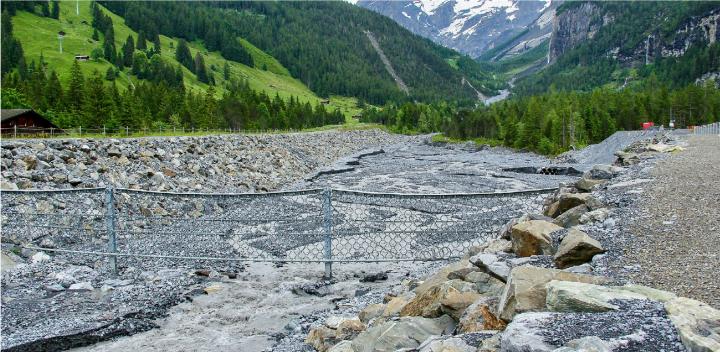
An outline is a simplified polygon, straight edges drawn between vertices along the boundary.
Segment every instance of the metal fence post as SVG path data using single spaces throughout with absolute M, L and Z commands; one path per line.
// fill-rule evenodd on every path
M 117 243 L 115 229 L 115 219 L 114 196 L 114 191 L 112 187 L 108 187 L 106 190 L 106 225 L 108 236 L 108 251 L 111 253 L 117 253 Z M 113 255 L 110 258 L 110 266 L 113 274 L 117 275 L 117 257 Z
M 325 270 L 325 278 L 328 279 L 332 278 L 332 262 L 330 261 L 332 258 L 332 202 L 331 204 L 332 193 L 332 189 L 325 189 L 323 192 L 323 201 L 322 205 L 323 215 L 324 248 Z

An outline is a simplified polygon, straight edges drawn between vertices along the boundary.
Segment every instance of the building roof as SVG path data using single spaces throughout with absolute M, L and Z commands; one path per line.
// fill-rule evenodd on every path
M 0 112 L 0 121 L 4 121 L 11 118 L 18 116 L 25 113 L 32 112 L 34 111 L 31 109 L 1 109 Z

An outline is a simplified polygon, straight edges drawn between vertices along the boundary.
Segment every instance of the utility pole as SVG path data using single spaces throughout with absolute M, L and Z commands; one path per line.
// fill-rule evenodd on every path
M 79 0 L 76 0 L 76 15 L 80 16 L 79 15 Z

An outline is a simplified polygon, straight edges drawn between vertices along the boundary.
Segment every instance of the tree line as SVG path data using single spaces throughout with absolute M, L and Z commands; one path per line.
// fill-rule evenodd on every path
M 236 38 L 241 37 L 276 58 L 295 76 L 320 96 L 339 95 L 352 96 L 374 104 L 382 104 L 388 101 L 425 101 L 456 100 L 471 106 L 476 100 L 476 93 L 467 85 L 462 84 L 464 77 L 478 89 L 488 94 L 505 84 L 497 81 L 475 61 L 452 50 L 439 46 L 404 29 L 386 17 L 352 5 L 340 2 L 143 2 L 125 2 L 103 1 L 104 6 L 125 18 L 127 24 L 135 30 L 182 38 L 188 41 L 202 40 L 209 50 L 219 50 L 224 57 L 229 59 L 246 54 Z M 410 87 L 410 97 L 399 90 L 366 37 L 365 30 L 372 31 L 397 72 Z M 452 59 L 458 62 L 456 69 L 447 62 Z M 252 65 L 246 60 L 238 57 L 237 61 Z M 192 66 L 188 60 L 186 67 Z
M 720 121 L 720 90 L 715 88 L 714 82 L 708 82 L 702 85 L 691 84 L 679 89 L 671 89 L 652 75 L 639 89 L 616 90 L 605 88 L 598 88 L 588 92 L 560 92 L 553 90 L 545 94 L 515 98 L 474 109 L 460 109 L 444 104 L 390 104 L 381 109 L 369 108 L 363 114 L 360 121 L 382 123 L 399 132 L 441 132 L 450 137 L 462 139 L 486 138 L 496 140 L 507 146 L 534 151 L 543 154 L 554 155 L 572 148 L 600 142 L 616 131 L 641 129 L 641 122 L 651 121 L 658 125 L 668 126 L 673 119 L 677 128 Z
M 210 86 L 206 91 L 186 91 L 185 87 L 169 85 L 165 80 L 141 81 L 121 92 L 114 81 L 109 83 L 98 70 L 88 77 L 84 76 L 77 60 L 72 66 L 70 80 L 66 87 L 61 84 L 55 71 L 48 71 L 42 58 L 37 66 L 33 60 L 22 75 L 17 69 L 3 75 L 2 108 L 32 108 L 44 115 L 61 128 L 102 128 L 114 129 L 127 127 L 133 130 L 146 128 L 155 129 L 178 127 L 201 129 L 221 129 L 228 128 L 249 130 L 270 129 L 299 129 L 344 123 L 344 116 L 338 111 L 328 111 L 321 103 L 314 107 L 308 102 L 302 102 L 293 97 L 286 101 L 277 96 L 271 97 L 265 93 L 252 90 L 246 81 L 238 82 L 232 80 L 224 94 L 218 99 L 214 86 Z M 161 65 L 168 65 L 157 55 L 152 58 Z

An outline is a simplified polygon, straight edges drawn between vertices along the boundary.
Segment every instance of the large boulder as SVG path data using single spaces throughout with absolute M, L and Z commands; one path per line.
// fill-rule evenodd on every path
M 559 196 L 558 200 L 549 205 L 545 210 L 544 215 L 555 218 L 566 211 L 570 209 L 584 204 L 591 210 L 602 208 L 603 204 L 589 193 L 564 193 Z
M 421 316 L 431 318 L 438 317 L 444 314 L 443 307 L 443 302 L 448 303 L 456 303 L 447 301 L 451 299 L 461 301 L 465 301 L 469 298 L 461 294 L 468 293 L 477 294 L 475 287 L 472 283 L 456 279 L 447 281 L 437 285 L 421 293 L 419 293 L 402 308 L 400 312 L 400 316 Z M 470 300 L 465 307 L 473 302 Z
M 595 179 L 583 177 L 575 183 L 575 187 L 579 190 L 585 192 L 590 192 L 596 186 L 607 182 L 607 180 L 599 179 Z
M 449 315 L 433 319 L 420 317 L 403 317 L 396 321 L 389 321 L 377 326 L 371 328 L 361 333 L 353 340 L 352 345 L 353 349 L 357 352 L 388 352 L 403 349 L 416 349 L 420 344 L 431 336 L 447 334 L 451 333 L 455 328 L 455 322 Z
M 499 301 L 497 297 L 482 297 L 466 308 L 462 316 L 460 317 L 457 328 L 459 333 L 466 333 L 477 332 L 487 330 L 501 330 L 505 328 L 506 323 L 500 319 L 497 318 L 493 312 Z
M 419 295 L 423 293 L 429 289 L 442 283 L 449 280 L 448 275 L 461 269 L 468 268 L 472 268 L 473 266 L 467 259 L 463 259 L 445 266 L 437 272 L 424 280 L 422 284 L 421 284 L 415 289 L 415 293 Z
M 336 339 L 336 331 L 332 329 L 325 326 L 320 326 L 310 330 L 307 337 L 306 336 L 305 342 L 319 352 L 323 352 L 327 351 L 334 345 L 338 342 Z
M 554 254 L 554 250 L 552 243 L 551 233 L 563 229 L 561 227 L 546 221 L 540 220 L 533 220 L 521 223 L 512 227 L 511 239 L 513 251 L 519 256 L 524 257 L 541 254 L 550 255 Z
M 566 312 L 601 312 L 619 309 L 617 305 L 611 302 L 618 300 L 637 300 L 648 299 L 645 295 L 618 287 L 603 286 L 579 282 L 561 281 L 553 280 L 545 285 L 546 289 L 546 307 L 549 311 Z
M 553 280 L 564 281 L 582 282 L 586 283 L 601 284 L 607 282 L 607 279 L 603 277 L 571 273 L 556 269 L 548 269 L 524 265 L 512 269 L 499 303 L 498 308 L 498 316 L 505 321 L 511 321 L 516 314 L 524 312 L 544 310 L 546 303 L 546 284 Z
M 413 293 L 409 292 L 408 293 L 394 297 L 387 303 L 381 315 L 383 317 L 391 317 L 399 314 L 404 308 L 415 296 Z
M 556 347 L 547 342 L 541 333 L 544 323 L 552 318 L 552 313 L 541 313 L 531 312 L 517 315 L 504 331 L 501 337 L 501 351 L 506 352 L 548 352 L 553 351 Z
M 582 215 L 588 212 L 588 208 L 585 204 L 581 204 L 566 211 L 554 219 L 553 223 L 557 225 L 565 228 L 569 228 L 575 226 L 579 224 L 579 220 Z
M 550 351 L 557 352 L 573 352 L 608 351 L 601 349 L 610 345 L 619 351 L 683 351 L 684 348 L 672 323 L 666 314 L 662 303 L 648 300 L 634 300 L 630 301 L 621 301 L 622 308 L 605 312 L 530 312 L 517 315 L 501 335 L 501 351 L 506 352 Z M 596 351 L 591 348 L 601 348 Z
M 624 169 L 618 166 L 603 164 L 598 164 L 593 166 L 593 168 L 587 171 L 584 176 L 585 177 L 593 179 L 603 179 L 607 180 L 612 178 L 622 171 Z
M 336 340 L 350 340 L 356 337 L 358 334 L 366 329 L 366 327 L 359 319 L 355 318 L 356 319 L 349 319 L 345 320 L 338 324 L 336 331 Z
M 585 224 L 593 222 L 600 222 L 604 221 L 608 218 L 610 211 L 606 208 L 601 208 L 586 213 L 581 216 L 579 220 L 579 224 Z
M 358 314 L 359 320 L 365 324 L 367 324 L 373 319 L 382 316 L 386 308 L 384 304 L 370 304 L 361 310 Z
M 440 300 L 441 310 L 444 313 L 451 316 L 456 320 L 459 320 L 461 315 L 465 312 L 466 308 L 472 304 L 482 296 L 476 292 L 462 292 L 451 290 Z
M 677 329 L 679 335 L 682 342 L 689 351 L 694 352 L 701 352 L 720 351 L 720 311 L 702 302 L 683 297 L 679 297 L 665 302 L 665 309 L 668 314 L 670 319 Z
M 557 267 L 562 269 L 573 266 L 582 264 L 590 261 L 594 255 L 605 252 L 602 245 L 596 240 L 585 233 L 576 229 L 571 228 L 561 242 L 554 256 L 554 260 Z
M 506 283 L 510 270 L 510 266 L 506 262 L 501 260 L 496 254 L 488 253 L 483 253 L 474 256 L 470 258 L 470 262 L 485 272 L 502 281 Z
M 477 348 L 468 344 L 460 337 L 448 336 L 432 336 L 420 345 L 417 349 L 418 352 L 476 352 Z

